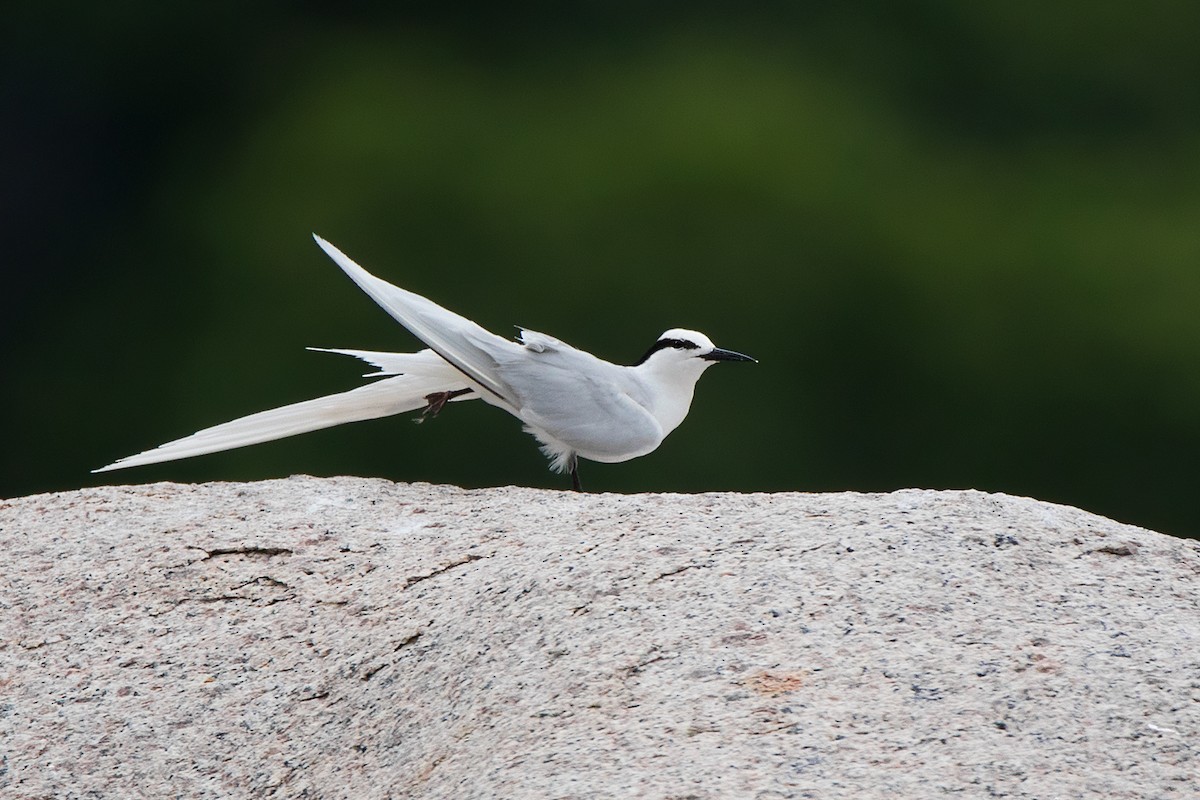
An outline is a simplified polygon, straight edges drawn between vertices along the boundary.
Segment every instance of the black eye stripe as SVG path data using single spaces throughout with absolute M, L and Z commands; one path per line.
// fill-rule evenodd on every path
M 654 353 L 663 349 L 670 348 L 686 350 L 695 349 L 699 349 L 700 345 L 692 341 L 680 339 L 668 338 L 658 340 L 636 363 L 635 366 L 643 363 Z

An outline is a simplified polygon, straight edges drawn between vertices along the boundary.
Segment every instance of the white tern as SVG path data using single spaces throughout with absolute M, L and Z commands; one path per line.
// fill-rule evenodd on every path
M 361 358 L 379 370 L 363 377 L 390 376 L 356 389 L 272 409 L 208 428 L 93 471 L 100 472 L 179 459 L 260 443 L 337 425 L 423 409 L 423 416 L 438 414 L 447 402 L 480 399 L 515 416 L 539 442 L 554 471 L 570 471 L 574 488 L 579 491 L 578 458 L 611 464 L 650 454 L 687 416 L 698 377 L 716 361 L 756 361 L 748 356 L 716 347 L 708 337 L 693 330 L 671 329 L 662 334 L 636 365 L 620 367 L 542 333 L 521 328 L 517 341 L 507 340 L 421 296 L 373 276 L 331 244 L 314 234 L 315 241 L 357 285 L 429 348 L 412 354 L 337 349 L 309 348 Z

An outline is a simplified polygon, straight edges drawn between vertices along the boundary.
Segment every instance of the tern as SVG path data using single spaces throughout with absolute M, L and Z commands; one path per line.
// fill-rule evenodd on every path
M 175 460 L 256 444 L 342 424 L 421 410 L 421 419 L 438 414 L 448 402 L 478 399 L 513 414 L 536 439 L 555 472 L 570 472 L 574 490 L 580 490 L 578 459 L 607 463 L 623 462 L 652 452 L 686 418 L 700 374 L 718 361 L 756 361 L 749 356 L 716 347 L 704 333 L 678 328 L 665 331 L 634 366 L 615 365 L 545 334 L 521 328 L 516 340 L 507 340 L 425 298 L 372 275 L 323 238 L 314 234 L 315 242 L 369 296 L 429 348 L 412 354 L 323 348 L 308 349 L 357 357 L 379 370 L 363 376 L 382 379 L 348 391 L 275 408 L 212 427 L 92 471 L 101 472 Z

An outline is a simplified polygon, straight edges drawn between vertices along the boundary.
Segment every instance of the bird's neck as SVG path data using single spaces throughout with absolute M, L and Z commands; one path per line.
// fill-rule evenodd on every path
M 674 430 L 687 416 L 694 394 L 694 389 L 701 371 L 670 369 L 650 369 L 645 372 L 645 378 L 651 389 L 647 404 L 647 408 L 658 422 L 662 429 L 663 437 Z

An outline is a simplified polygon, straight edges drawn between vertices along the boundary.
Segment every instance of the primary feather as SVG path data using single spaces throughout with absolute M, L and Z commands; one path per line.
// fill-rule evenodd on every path
M 439 355 L 473 381 L 502 400 L 511 400 L 511 390 L 498 380 L 493 370 L 494 364 L 491 352 L 520 346 L 491 333 L 472 321 L 453 313 L 421 296 L 395 286 L 372 275 L 324 239 L 314 234 L 315 241 L 362 289 L 394 318 Z

